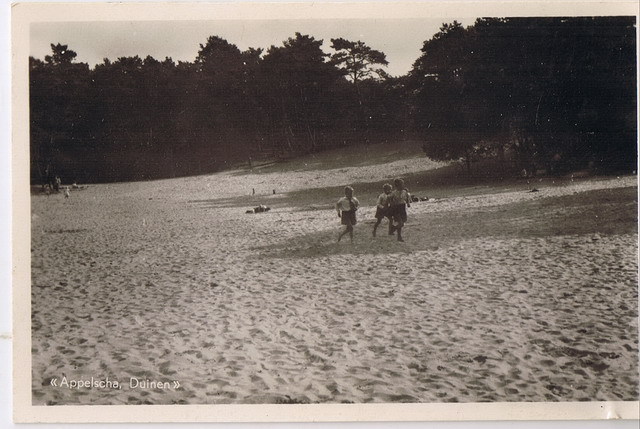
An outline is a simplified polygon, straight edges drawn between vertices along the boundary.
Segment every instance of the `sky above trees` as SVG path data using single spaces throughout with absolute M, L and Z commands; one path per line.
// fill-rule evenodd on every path
M 170 56 L 174 61 L 192 62 L 196 58 L 200 46 L 210 36 L 219 36 L 243 50 L 253 47 L 267 49 L 271 46 L 279 46 L 297 32 L 313 36 L 317 40 L 323 40 L 322 49 L 327 53 L 332 53 L 330 39 L 337 38 L 363 42 L 373 49 L 383 52 L 389 64 L 384 70 L 392 76 L 406 75 L 419 55 L 423 43 L 437 33 L 445 19 L 408 18 L 404 19 L 363 19 L 259 20 L 182 21 L 86 22 L 49 22 L 32 24 L 30 55 L 41 60 L 51 52 L 50 43 L 66 44 L 78 54 L 76 61 L 86 63 L 93 67 L 105 58 L 115 60 L 120 57 L 139 55 L 142 59 L 149 55 L 160 60 Z M 463 25 L 472 25 L 474 18 L 458 19 Z

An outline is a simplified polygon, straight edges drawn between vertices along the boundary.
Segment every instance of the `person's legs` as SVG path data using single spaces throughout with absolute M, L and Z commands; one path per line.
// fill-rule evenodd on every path
M 402 230 L 404 223 L 401 218 L 400 220 L 399 218 L 398 224 L 395 228 L 395 229 L 397 232 L 397 241 L 402 242 L 404 241 L 402 237 Z
M 348 233 L 350 237 L 351 241 L 353 241 L 353 225 L 351 224 L 347 224 L 346 227 L 346 229 L 340 234 L 338 238 L 338 242 L 340 242 L 341 238 Z
M 377 229 L 380 224 L 382 220 L 382 218 L 377 218 L 377 220 L 375 224 L 374 223 L 373 232 L 373 237 L 376 237 L 376 233 Z
M 346 227 L 345 231 L 340 234 L 338 238 L 338 243 L 345 234 L 349 233 L 352 242 L 353 240 L 353 227 L 356 223 L 355 212 L 342 212 L 342 222 Z
M 340 233 L 338 238 L 338 242 L 340 242 L 342 237 L 348 232 L 348 226 L 347 229 L 346 229 Z

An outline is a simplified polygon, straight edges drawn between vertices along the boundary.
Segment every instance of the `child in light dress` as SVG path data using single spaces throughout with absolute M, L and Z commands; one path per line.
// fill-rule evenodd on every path
M 353 242 L 353 228 L 356 223 L 356 212 L 359 206 L 358 200 L 353 195 L 354 191 L 352 187 L 348 186 L 344 188 L 345 196 L 339 199 L 336 205 L 336 209 L 341 220 L 341 224 L 346 226 L 346 229 L 338 236 L 338 243 L 344 235 L 349 234 L 351 242 Z

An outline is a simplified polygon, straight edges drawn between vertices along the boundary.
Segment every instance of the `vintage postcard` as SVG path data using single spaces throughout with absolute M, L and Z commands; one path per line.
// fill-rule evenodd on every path
M 637 47 L 638 9 L 636 1 L 572 2 L 445 2 L 263 3 L 17 3 L 12 7 L 13 169 L 14 345 L 14 418 L 16 422 L 216 422 L 638 419 L 638 312 Z

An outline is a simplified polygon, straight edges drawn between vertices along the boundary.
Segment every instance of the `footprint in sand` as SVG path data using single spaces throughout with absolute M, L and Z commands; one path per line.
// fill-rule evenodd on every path
M 173 375 L 177 372 L 170 369 L 171 362 L 167 361 L 165 361 L 159 365 L 159 370 L 161 374 L 166 375 Z

